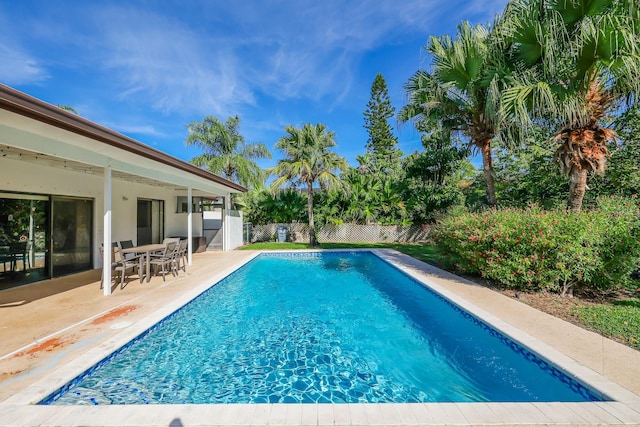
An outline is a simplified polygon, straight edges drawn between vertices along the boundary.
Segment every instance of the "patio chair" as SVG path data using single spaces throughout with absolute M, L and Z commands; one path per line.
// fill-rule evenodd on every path
M 117 245 L 112 247 L 112 254 L 111 273 L 116 272 L 120 272 L 120 285 L 122 290 L 124 287 L 125 277 L 128 277 L 128 271 L 137 269 L 139 275 L 142 269 L 141 260 L 131 261 L 126 259 L 123 255 L 120 248 Z M 101 244 L 100 249 L 101 257 L 104 257 L 104 249 Z M 101 289 L 104 285 L 104 273 L 101 278 Z
M 29 253 L 31 249 L 31 242 L 24 241 L 22 242 L 15 242 L 11 243 L 10 248 L 11 253 L 13 258 L 13 266 L 11 270 L 18 271 L 18 262 L 21 261 L 22 265 L 22 270 L 25 272 L 31 268 L 30 261 Z
M 188 242 L 185 238 L 179 242 L 179 246 L 177 252 L 175 262 L 175 267 L 176 271 L 182 269 L 185 273 L 186 270 Z
M 161 254 L 151 254 L 150 262 L 151 266 L 156 267 L 160 267 L 161 269 L 163 280 L 164 281 L 167 272 L 171 272 L 174 276 L 176 274 L 175 267 L 175 255 L 178 244 L 174 242 L 168 242 L 165 247 Z
M 3 265 L 2 273 L 6 273 L 7 271 L 7 263 L 9 263 L 10 269 L 10 271 L 14 271 L 13 270 L 12 256 L 9 250 L 9 246 L 0 246 L 0 261 Z
M 119 242 L 120 248 L 125 249 L 134 247 L 132 240 L 124 240 L 126 241 L 121 241 Z M 125 256 L 125 258 L 130 261 L 138 260 L 141 256 L 134 253 L 127 253 L 123 255 Z

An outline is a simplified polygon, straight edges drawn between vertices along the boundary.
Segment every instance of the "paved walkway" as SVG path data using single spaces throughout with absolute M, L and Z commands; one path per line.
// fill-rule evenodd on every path
M 35 401 L 30 397 L 53 391 L 52 384 L 65 383 L 70 378 L 58 378 L 92 357 L 99 359 L 176 308 L 256 255 L 253 251 L 213 252 L 194 254 L 194 264 L 178 277 L 154 277 L 150 283 L 131 280 L 123 290 L 114 286 L 112 295 L 104 298 L 96 272 L 34 284 L 0 292 L 0 420 L 0 426 L 41 425 L 406 425 L 640 425 L 640 353 L 622 345 L 541 312 L 512 299 L 391 250 L 378 251 L 381 256 L 476 314 L 487 319 L 542 354 L 573 369 L 603 391 L 618 396 L 618 402 L 583 403 L 444 404 L 364 405 L 177 405 L 77 407 L 31 406 Z
M 111 296 L 104 296 L 100 286 L 99 271 L 24 286 L 0 292 L 0 361 L 0 402 L 50 371 L 67 363 L 87 351 L 89 347 L 105 342 L 127 326 L 137 322 L 166 305 L 198 283 L 214 283 L 216 277 L 234 270 L 240 264 L 256 254 L 248 251 L 208 252 L 193 255 L 193 265 L 176 277 L 169 275 L 164 282 L 161 275 L 153 276 L 150 282 L 141 283 L 134 275 L 122 290 L 114 283 Z

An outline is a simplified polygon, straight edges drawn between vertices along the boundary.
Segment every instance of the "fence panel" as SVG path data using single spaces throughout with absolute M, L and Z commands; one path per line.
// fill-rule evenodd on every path
M 429 228 L 424 225 L 400 226 L 367 225 L 355 224 L 328 224 L 321 227 L 316 227 L 316 237 L 320 242 L 349 243 L 365 242 L 370 243 L 393 242 L 417 242 L 426 241 L 429 236 Z M 278 227 L 284 226 L 288 229 L 287 241 L 296 242 L 309 242 L 309 229 L 308 224 L 300 223 L 280 224 L 252 225 L 251 242 L 275 241 Z

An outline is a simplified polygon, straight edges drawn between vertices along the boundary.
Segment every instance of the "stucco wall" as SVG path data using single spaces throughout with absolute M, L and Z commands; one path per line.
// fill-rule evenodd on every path
M 243 239 L 242 230 L 243 232 L 243 213 L 240 211 L 230 210 L 228 218 L 229 222 L 229 230 L 230 234 L 229 241 L 229 250 L 232 250 L 243 245 L 244 244 Z
M 93 227 L 94 257 L 94 267 L 99 268 L 102 263 L 98 249 L 103 240 L 103 224 L 104 202 L 103 198 L 104 180 L 103 175 L 93 175 L 9 159 L 3 158 L 0 161 L 0 191 L 33 193 L 37 194 L 82 197 L 94 199 L 94 222 Z M 112 241 L 133 240 L 136 244 L 137 198 L 164 200 L 165 208 L 165 236 L 178 235 L 187 236 L 187 213 L 176 213 L 176 197 L 185 193 L 164 188 L 133 183 L 114 178 L 112 182 Z M 193 236 L 202 236 L 202 214 L 193 213 Z

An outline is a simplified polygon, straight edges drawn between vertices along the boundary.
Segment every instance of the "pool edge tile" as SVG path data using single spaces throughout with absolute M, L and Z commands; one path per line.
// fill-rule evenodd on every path
M 351 418 L 350 414 L 349 407 L 344 404 L 329 404 L 332 408 L 333 412 L 333 424 L 338 425 L 351 425 Z
M 269 414 L 268 425 L 273 425 L 280 426 L 285 425 L 286 418 L 287 404 L 271 404 L 271 409 Z
M 406 404 L 389 404 L 392 405 L 398 417 L 400 425 L 408 425 L 410 426 L 419 425 L 417 418 L 411 410 L 411 408 Z
M 285 418 L 284 425 L 289 426 L 300 426 L 302 418 L 302 404 L 298 403 L 288 403 L 282 405 L 285 406 Z
M 367 425 L 367 418 L 365 409 L 365 405 L 360 403 L 354 404 L 348 404 L 349 410 L 350 418 L 353 425 Z
M 256 404 L 255 412 L 253 416 L 252 425 L 260 426 L 264 426 L 268 425 L 271 409 L 274 404 Z
M 351 425 L 382 425 L 382 419 L 395 420 L 394 425 L 413 425 L 410 419 L 408 424 L 403 417 L 401 410 L 408 409 L 418 425 L 452 424 L 465 425 L 533 425 L 537 426 L 548 425 L 640 425 L 640 397 L 624 388 L 627 393 L 623 401 L 572 403 L 559 402 L 514 404 L 490 403 L 486 404 L 464 403 L 454 403 L 455 410 L 446 404 L 355 404 L 333 405 L 347 408 Z M 175 419 L 183 422 L 185 426 L 221 425 L 224 419 L 226 425 L 246 425 L 267 426 L 272 419 L 270 414 L 275 413 L 274 422 L 278 417 L 278 407 L 284 406 L 285 416 L 284 425 L 298 425 L 288 417 L 288 406 L 276 404 L 246 404 L 254 410 L 245 413 L 239 405 L 147 405 L 143 408 L 131 406 L 132 415 L 129 421 L 134 421 L 138 425 L 167 425 Z M 0 404 L 0 425 L 44 425 L 56 425 L 62 417 L 65 425 L 80 425 L 97 426 L 102 424 L 127 423 L 120 416 L 111 418 L 109 414 L 119 410 L 118 406 L 102 407 L 59 406 L 53 407 L 12 404 L 14 395 Z M 330 423 L 319 424 L 318 404 L 301 404 L 300 409 L 300 425 L 338 425 L 343 414 L 338 417 L 334 408 Z M 569 362 L 576 364 L 580 380 L 590 385 L 599 384 L 596 388 L 607 395 L 606 384 L 600 384 L 597 379 L 604 378 L 604 382 L 621 387 L 595 372 L 596 377 L 590 378 L 591 370 L 583 371 L 579 363 L 570 358 Z M 381 412 L 377 423 L 367 423 L 367 407 L 373 405 L 390 411 L 386 414 Z M 142 415 L 151 409 L 154 413 L 147 424 Z M 485 417 L 491 420 L 491 414 L 486 411 L 487 407 L 495 416 L 496 422 L 485 422 Z M 151 319 L 160 312 L 174 312 L 166 308 L 147 317 Z M 519 408 L 525 408 L 526 415 L 522 418 Z M 19 423 L 13 421 L 19 415 L 24 416 Z M 54 382 L 53 374 L 64 371 L 60 369 L 50 376 L 49 381 Z M 222 414 L 227 411 L 237 415 L 230 417 Z M 536 421 L 536 410 L 543 415 Z M 1 413 L 11 409 L 11 415 Z M 410 272 L 410 267 L 401 271 Z M 574 367 L 567 371 L 573 374 Z M 623 394 L 618 388 L 616 393 Z M 521 329 L 514 329 L 525 334 Z M 201 293 L 194 290 L 193 294 Z M 546 354 L 540 354 L 544 359 Z M 375 408 L 372 412 L 375 418 Z M 416 278 L 412 272 L 411 277 Z
M 306 426 L 314 426 L 318 425 L 318 409 L 317 404 L 302 404 L 302 410 L 301 425 Z

